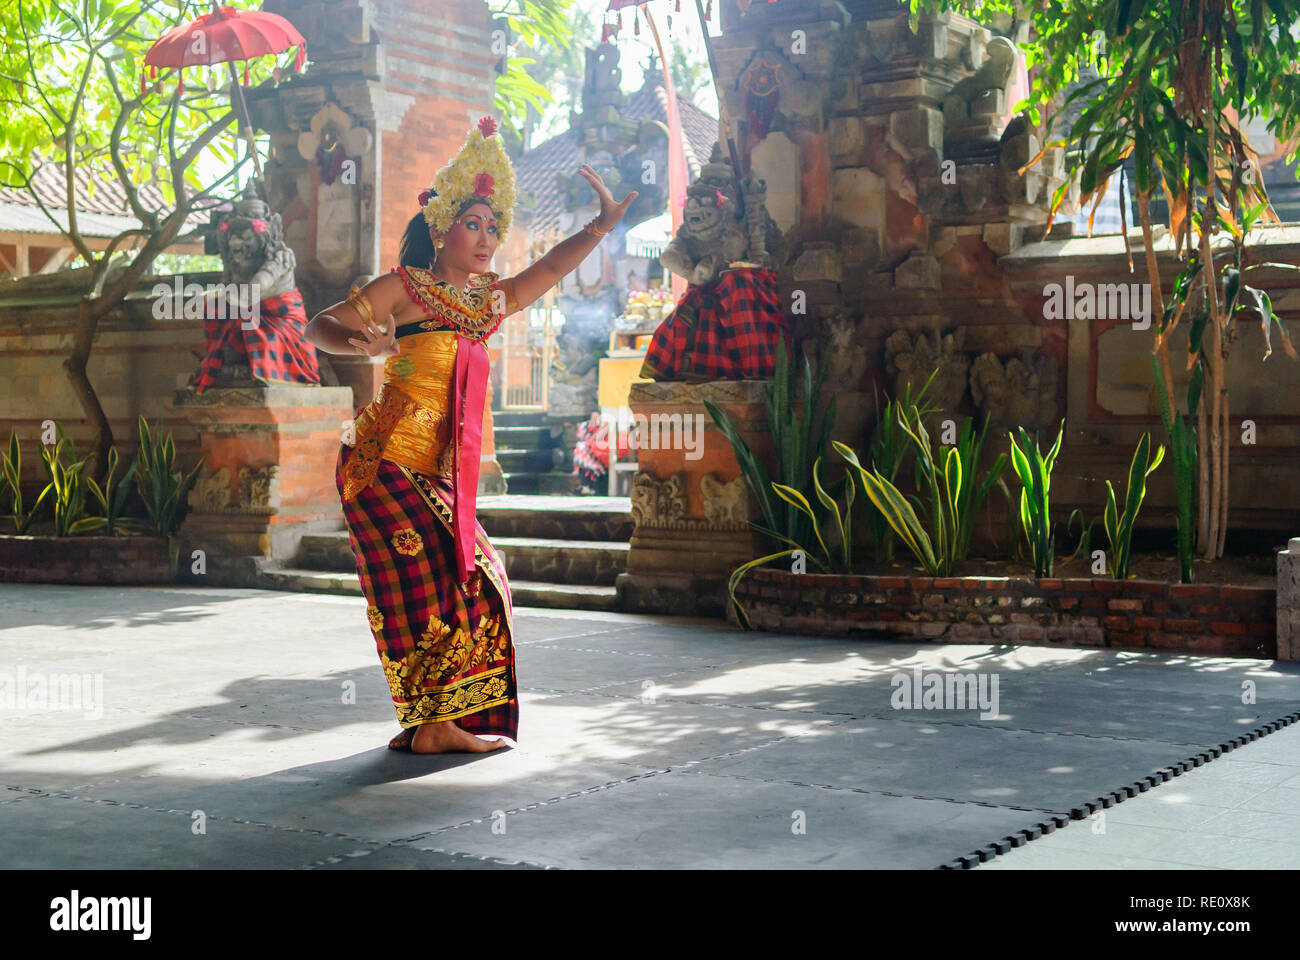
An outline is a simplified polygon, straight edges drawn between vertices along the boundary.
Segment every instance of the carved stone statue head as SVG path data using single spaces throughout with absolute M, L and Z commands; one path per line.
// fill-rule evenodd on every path
M 284 248 L 283 230 L 280 215 L 272 211 L 268 204 L 257 195 L 254 184 L 251 180 L 232 210 L 216 212 L 211 221 L 216 230 L 218 250 L 223 262 L 223 278 L 229 282 L 248 282 L 263 264 Z
M 702 171 L 700 177 L 687 188 L 687 199 L 683 214 L 683 223 L 677 236 L 692 238 L 702 243 L 710 244 L 720 239 L 728 229 L 739 231 L 743 230 L 738 223 L 741 213 L 740 199 L 736 181 L 730 166 L 722 162 L 720 148 L 715 144 L 714 155 Z

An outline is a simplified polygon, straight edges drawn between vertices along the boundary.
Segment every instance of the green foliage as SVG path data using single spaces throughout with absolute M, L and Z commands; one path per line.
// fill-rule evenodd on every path
M 796 386 L 786 345 L 783 339 L 779 342 L 774 380 L 764 388 L 764 401 L 773 438 L 777 465 L 777 483 L 806 495 L 810 489 L 810 468 L 825 450 L 836 417 L 836 402 L 833 395 L 820 419 L 816 414 L 825 378 L 825 363 L 820 364 L 815 378 L 807 357 L 803 357 L 804 395 L 808 399 L 800 411 L 796 405 Z M 728 415 L 707 399 L 703 406 L 730 442 L 762 515 L 762 524 L 750 525 L 780 543 L 810 544 L 817 535 L 817 518 L 798 508 L 797 504 L 774 494 L 773 479 L 740 435 Z M 843 491 L 846 477 L 829 487 L 830 494 L 838 498 Z
M 986 415 L 985 423 L 979 431 L 975 431 L 973 419 L 964 419 L 956 450 L 964 475 L 971 479 L 962 484 L 958 498 L 956 514 L 957 523 L 955 560 L 966 560 L 975 520 L 986 498 L 994 486 L 999 486 L 1005 491 L 1002 475 L 1008 463 L 1008 455 L 1000 452 L 978 486 L 972 480 L 981 460 L 984 444 L 988 435 L 989 421 Z
M 923 419 L 927 419 L 939 410 L 926 402 L 925 396 L 938 371 L 936 367 L 916 395 L 912 397 L 912 385 L 910 381 L 905 385 L 903 398 L 889 399 L 882 408 L 877 397 L 876 425 L 870 450 L 870 462 L 883 478 L 894 483 L 912 445 L 902 425 L 905 413 L 915 407 Z M 893 561 L 895 535 L 892 525 L 872 501 L 868 501 L 873 508 L 870 512 L 875 558 L 878 563 Z
M 1103 524 L 1110 546 L 1110 568 L 1114 579 L 1127 579 L 1128 573 L 1134 524 L 1146 491 L 1146 478 L 1162 461 L 1165 450 L 1163 445 L 1158 447 L 1153 458 L 1149 459 L 1150 435 L 1144 431 L 1136 449 L 1130 467 L 1123 514 L 1118 511 L 1115 492 L 1110 480 L 1106 480 L 1107 498 Z
M 920 489 L 929 496 L 924 522 L 894 483 L 876 463 L 869 473 L 849 447 L 835 442 L 835 449 L 845 457 L 877 512 L 931 576 L 949 576 L 957 563 L 966 558 L 973 527 L 973 521 L 991 488 L 999 482 L 1007 461 L 1005 454 L 1000 455 L 980 483 L 975 481 L 988 423 L 976 433 L 969 418 L 964 422 L 959 441 L 954 447 L 940 447 L 936 455 L 923 422 L 923 410 L 915 403 L 895 409 L 900 435 L 908 440 L 915 454 Z
M 11 506 L 9 515 L 14 522 L 16 535 L 25 535 L 36 517 L 43 503 L 54 491 L 53 485 L 47 484 L 37 498 L 30 511 L 25 511 L 20 487 L 21 467 L 21 449 L 16 433 L 12 432 L 8 452 L 3 455 L 3 476 L 0 480 L 0 494 L 7 486 L 12 494 Z
M 166 31 L 211 10 L 210 4 L 153 0 L 104 0 L 71 6 L 52 0 L 26 0 L 0 6 L 0 33 L 7 41 L 0 49 L 0 101 L 5 104 L 5 123 L 0 125 L 0 180 L 21 188 L 43 162 L 73 168 L 136 188 L 151 181 L 159 188 L 164 205 L 175 206 L 177 198 L 169 164 L 184 153 L 212 123 L 230 113 L 227 68 L 186 67 L 184 94 L 176 95 L 176 71 L 160 71 L 157 81 L 145 79 L 150 91 L 142 97 L 139 88 L 144 57 L 152 43 Z M 225 137 L 212 138 L 181 171 L 182 183 L 196 193 L 205 187 L 198 171 L 207 165 L 218 169 L 232 165 L 236 156 L 235 127 L 231 125 Z M 264 56 L 248 61 L 251 84 L 271 79 L 277 59 Z M 280 56 L 281 66 L 287 68 L 295 54 L 291 51 Z M 228 88 L 206 89 L 208 77 Z
M 148 528 L 153 535 L 168 538 L 171 566 L 175 570 L 178 547 L 174 538 L 183 520 L 183 510 L 189 492 L 204 461 L 201 457 L 189 474 L 184 476 L 173 468 L 175 457 L 175 445 L 170 431 L 164 440 L 155 440 L 144 418 L 140 416 L 138 425 L 140 437 L 140 451 L 136 476 L 138 490 L 144 502 L 149 521 Z
M 825 489 L 820 480 L 821 457 L 813 465 L 813 484 L 818 501 L 833 521 L 837 547 L 831 548 L 821 534 L 823 518 L 819 518 L 811 503 L 803 494 L 791 487 L 775 482 L 770 485 L 778 497 L 803 516 L 807 518 L 818 548 L 813 550 L 810 543 L 797 542 L 769 529 L 758 528 L 774 539 L 790 544 L 790 548 L 740 565 L 732 574 L 728 583 L 729 597 L 737 612 L 740 623 L 748 630 L 751 625 L 748 617 L 735 595 L 735 588 L 746 573 L 773 560 L 783 557 L 800 555 L 814 564 L 823 572 L 847 574 L 851 572 L 852 550 L 851 510 L 854 500 L 854 489 L 851 483 L 847 484 L 846 505 L 842 513 L 835 498 Z
M 946 571 L 941 551 L 937 555 L 934 544 L 911 505 L 895 486 L 874 469 L 869 472 L 862 465 L 852 449 L 836 441 L 833 446 L 848 462 L 855 471 L 864 493 L 890 525 L 894 531 L 930 575 L 944 575 Z
M 86 482 L 100 506 L 101 514 L 89 517 L 85 522 L 88 530 L 103 527 L 108 535 L 115 536 L 120 532 L 139 532 L 143 527 L 137 520 L 123 516 L 125 500 L 131 489 L 139 463 L 139 456 L 135 459 L 122 477 L 117 480 L 113 479 L 120 459 L 115 447 L 111 447 L 108 456 L 108 470 L 103 488 L 93 478 L 87 477 Z
M 1188 413 L 1186 418 L 1182 412 L 1171 408 L 1169 394 L 1158 358 L 1153 354 L 1151 359 L 1154 379 L 1160 402 L 1160 412 L 1169 443 L 1175 478 L 1177 529 L 1177 554 L 1179 559 L 1181 583 L 1193 583 L 1193 560 L 1195 548 L 1195 534 L 1194 517 L 1197 477 L 1197 433 L 1194 420 L 1200 392 L 1203 368 L 1199 365 L 1194 369 L 1189 387 Z
M 549 54 L 542 59 L 570 63 L 577 57 L 578 75 L 582 75 L 585 67 L 581 45 L 575 43 L 575 23 L 583 20 L 583 11 L 574 8 L 572 0 L 506 0 L 491 4 L 493 17 L 505 17 L 508 23 L 513 48 Z M 551 90 L 554 68 L 551 62 L 540 63 L 536 57 L 512 55 L 506 59 L 506 72 L 496 78 L 493 105 L 501 118 L 503 133 L 508 129 L 515 137 L 522 137 L 520 122 L 531 110 L 540 115 L 545 113 L 546 105 L 555 102 Z M 524 68 L 536 64 L 533 72 Z
M 87 458 L 68 463 L 64 461 L 66 443 L 69 458 L 76 457 L 75 448 L 65 435 L 62 426 L 56 424 L 58 439 L 53 446 L 43 446 L 41 451 L 42 461 L 49 482 L 46 489 L 53 494 L 54 533 L 56 537 L 70 536 L 94 527 L 93 521 L 84 516 L 85 500 L 87 489 L 82 471 Z
M 1051 472 L 1063 438 L 1064 421 L 1062 421 L 1055 443 L 1047 454 L 1043 454 L 1036 440 L 1032 441 L 1023 427 L 1017 428 L 1021 438 L 1018 446 L 1014 435 L 1009 435 L 1011 447 L 1011 463 L 1021 483 L 1019 506 L 1020 523 L 1036 577 L 1051 577 L 1054 555 L 1054 536 L 1050 514 L 1050 486 Z

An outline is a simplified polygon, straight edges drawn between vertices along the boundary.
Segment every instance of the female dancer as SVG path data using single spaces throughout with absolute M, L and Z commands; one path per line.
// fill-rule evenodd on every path
M 388 746 L 420 753 L 492 751 L 506 745 L 503 737 L 517 742 L 518 704 L 514 666 L 512 607 L 505 569 L 474 514 L 488 368 L 485 342 L 505 317 L 528 306 L 579 264 L 621 218 L 637 192 L 616 204 L 599 175 L 585 164 L 580 171 L 600 198 L 601 214 L 514 277 L 503 280 L 487 268 L 509 228 L 514 200 L 514 173 L 492 119 L 484 116 L 452 163 L 438 172 L 434 187 L 420 194 L 421 211 L 408 224 L 397 267 L 313 317 L 305 337 L 326 353 L 386 356 L 382 389 L 355 417 L 355 442 L 344 441 L 336 465 L 336 480 L 374 636 L 402 730 Z

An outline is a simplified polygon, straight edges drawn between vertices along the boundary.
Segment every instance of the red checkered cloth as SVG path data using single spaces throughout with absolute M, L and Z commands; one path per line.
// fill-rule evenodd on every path
M 723 379 L 766 379 L 775 375 L 778 339 L 785 337 L 788 351 L 791 345 L 789 321 L 781 306 L 776 272 L 761 268 L 729 268 L 707 286 L 691 285 L 673 312 L 662 322 L 654 334 L 639 376 L 656 380 L 699 382 Z
M 423 475 L 385 459 L 380 461 L 376 478 L 349 501 L 342 501 L 343 467 L 350 448 L 343 444 L 336 463 L 336 479 L 362 590 L 368 602 L 367 616 L 401 727 L 453 720 L 468 733 L 517 739 L 518 707 L 513 645 L 512 604 L 505 568 L 480 524 L 475 521 L 475 574 L 467 590 L 458 584 L 454 551 L 452 487 L 448 479 Z
M 223 363 L 222 350 L 228 344 L 237 354 L 247 356 L 252 378 L 265 382 L 320 384 L 320 377 L 315 347 L 304 339 L 307 320 L 300 292 L 296 289 L 261 301 L 258 322 L 250 329 L 243 329 L 246 322 L 238 318 L 217 319 L 215 306 L 209 310 L 204 322 L 206 354 L 192 382 L 196 392 L 200 394 L 212 384 Z

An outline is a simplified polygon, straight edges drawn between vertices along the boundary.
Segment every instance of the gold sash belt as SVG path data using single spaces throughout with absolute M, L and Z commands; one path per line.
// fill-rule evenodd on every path
M 385 382 L 376 396 L 356 421 L 356 443 L 345 464 L 343 500 L 349 501 L 374 480 L 383 457 L 422 473 L 450 476 L 454 469 L 454 448 L 450 441 L 450 424 L 446 409 L 410 395 L 391 382 Z M 391 439 L 395 449 L 388 450 Z

